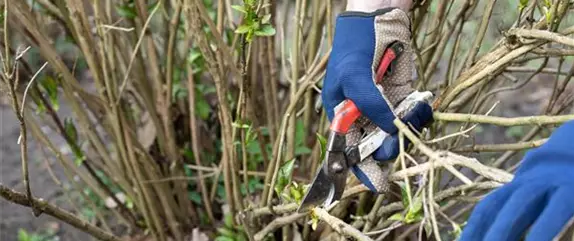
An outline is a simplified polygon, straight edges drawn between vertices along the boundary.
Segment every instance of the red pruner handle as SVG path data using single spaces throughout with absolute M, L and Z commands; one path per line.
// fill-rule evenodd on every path
M 403 44 L 399 42 L 392 42 L 385 50 L 383 56 L 377 69 L 376 76 L 376 83 L 379 84 L 381 83 L 384 77 L 388 74 L 392 74 L 394 62 L 401 55 L 404 50 Z
M 340 134 L 346 134 L 351 126 L 361 115 L 361 113 L 357 107 L 354 102 L 348 99 L 339 104 L 335 109 L 335 114 L 330 126 L 330 130 L 336 132 Z

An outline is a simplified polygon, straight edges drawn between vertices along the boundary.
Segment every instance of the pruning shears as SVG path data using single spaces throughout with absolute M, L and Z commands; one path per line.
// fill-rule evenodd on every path
M 316 206 L 322 205 L 326 207 L 341 198 L 345 188 L 349 168 L 362 161 L 369 156 L 382 145 L 383 141 L 390 135 L 377 127 L 362 139 L 355 145 L 347 146 L 346 135 L 353 124 L 361 117 L 361 113 L 352 100 L 346 99 L 335 107 L 335 114 L 330 126 L 330 131 L 325 150 L 326 151 L 322 166 L 317 172 L 315 177 L 312 183 L 304 197 L 298 209 L 298 212 L 304 212 Z M 376 82 L 377 84 L 387 77 L 393 74 L 397 60 L 404 51 L 403 43 L 395 42 L 388 46 L 384 53 L 376 72 Z M 405 114 L 420 101 L 428 101 L 433 97 L 432 93 L 427 91 L 423 92 L 414 91 L 402 101 L 394 110 L 396 115 L 401 116 Z

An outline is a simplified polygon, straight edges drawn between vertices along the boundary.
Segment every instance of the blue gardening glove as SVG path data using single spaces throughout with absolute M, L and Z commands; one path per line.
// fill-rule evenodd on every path
M 397 129 L 393 122 L 395 118 L 392 108 L 415 90 L 411 86 L 414 66 L 410 44 L 411 38 L 409 18 L 405 12 L 397 8 L 386 8 L 371 13 L 357 12 L 345 12 L 340 14 L 337 19 L 332 50 L 328 64 L 322 92 L 322 100 L 330 121 L 334 115 L 334 108 L 345 99 L 351 99 L 365 117 L 386 132 L 395 136 L 394 140 L 386 142 L 373 156 L 380 161 L 394 159 L 398 153 L 399 147 L 396 135 Z M 384 79 L 380 85 L 375 84 L 374 75 L 386 47 L 395 41 L 401 41 L 406 49 L 399 59 L 391 76 Z M 414 109 L 417 113 L 403 117 L 404 122 L 416 123 L 420 128 L 432 119 L 432 109 L 427 103 Z
M 366 127 L 377 126 L 391 136 L 368 159 L 350 168 L 359 180 L 374 192 L 381 193 L 386 191 L 388 187 L 386 180 L 387 174 L 378 164 L 397 157 L 399 150 L 398 131 L 393 122 L 395 118 L 394 107 L 409 95 L 415 91 L 411 86 L 414 73 L 413 53 L 411 45 L 410 19 L 405 12 L 397 8 L 385 8 L 370 13 L 360 12 L 344 12 L 337 17 L 333 44 L 322 91 L 322 98 L 329 120 L 333 119 L 335 107 L 346 99 L 352 100 L 369 123 Z M 375 74 L 386 47 L 396 41 L 402 42 L 404 49 L 403 54 L 397 59 L 392 74 L 384 78 L 380 84 L 376 84 Z M 419 133 L 423 126 L 432 121 L 432 109 L 426 102 L 421 102 L 414 107 L 410 113 L 399 117 L 403 122 L 412 125 Z M 356 144 L 360 135 L 351 132 L 347 137 L 348 145 Z M 404 147 L 409 146 L 407 140 Z
M 518 240 L 524 236 L 527 241 L 541 241 L 552 240 L 562 229 L 565 225 L 574 215 L 574 145 L 572 141 L 574 134 L 574 121 L 570 121 L 555 130 L 547 142 L 539 148 L 529 151 L 524 158 L 512 181 L 496 190 L 477 204 L 461 236 L 461 241 L 498 240 Z

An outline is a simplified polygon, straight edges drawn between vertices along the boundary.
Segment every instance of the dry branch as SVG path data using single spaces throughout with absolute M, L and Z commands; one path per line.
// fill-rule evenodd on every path
M 325 209 L 319 208 L 314 208 L 313 211 L 314 214 L 317 215 L 320 220 L 324 221 L 336 231 L 341 234 L 347 236 L 352 237 L 360 241 L 367 241 L 372 239 L 353 227 L 339 219 L 329 214 Z
M 405 176 L 415 176 L 426 172 L 433 168 L 439 167 L 454 166 L 456 165 L 468 168 L 480 175 L 497 182 L 506 183 L 512 180 L 513 175 L 505 171 L 484 165 L 475 159 L 445 151 L 435 153 L 440 157 L 436 159 L 434 165 L 428 162 L 406 169 L 394 173 L 388 178 L 392 181 L 399 180 Z

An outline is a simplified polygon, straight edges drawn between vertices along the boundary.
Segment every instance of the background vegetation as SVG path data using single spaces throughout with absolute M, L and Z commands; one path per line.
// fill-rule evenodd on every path
M 389 163 L 394 190 L 384 195 L 373 195 L 351 175 L 342 201 L 302 214 L 294 213 L 321 160 L 328 123 L 320 102 L 320 92 L 332 41 L 334 20 L 345 5 L 345 1 L 187 0 L 21 0 L 0 2 L 2 77 L 0 84 L 3 103 L 10 106 L 19 125 L 19 135 L 5 142 L 20 146 L 19 188 L 1 182 L 0 195 L 8 201 L 28 207 L 35 216 L 48 215 L 102 240 L 324 240 L 351 237 L 361 240 L 394 240 L 413 239 L 454 240 L 460 233 L 473 206 L 484 194 L 510 180 L 524 150 L 542 145 L 554 126 L 574 118 L 570 111 L 574 96 L 570 80 L 574 74 L 571 2 L 567 0 L 456 0 L 418 0 L 412 12 L 413 44 L 417 53 L 418 89 L 433 91 L 437 97 L 434 103 L 436 123 L 423 133 L 413 133 L 397 122 L 402 134 L 415 144 L 401 153 L 397 160 Z M 38 195 L 31 169 L 38 168 L 28 155 L 31 145 L 44 153 L 42 158 L 56 161 L 45 168 L 63 194 L 66 208 Z M 2 230 L 23 241 L 60 239 L 52 227 L 46 231 Z M 52 173 L 61 169 L 63 178 Z

